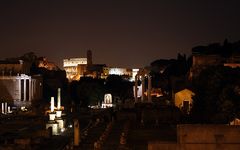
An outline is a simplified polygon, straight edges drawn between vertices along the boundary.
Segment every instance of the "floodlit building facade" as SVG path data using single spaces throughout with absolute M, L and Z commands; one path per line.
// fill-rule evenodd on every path
M 190 72 L 190 79 L 195 77 L 198 76 L 201 71 L 209 66 L 225 66 L 233 68 L 239 67 L 240 65 L 240 50 L 239 52 L 240 46 L 240 41 L 238 42 L 233 43 L 229 43 L 225 41 L 223 45 L 222 45 L 218 43 L 211 44 L 207 46 L 198 46 L 193 48 L 192 51 L 192 66 Z
M 31 105 L 32 101 L 41 99 L 42 97 L 42 77 L 40 76 L 30 76 L 23 74 L 15 76 L 0 76 L 0 96 L 1 100 L 6 101 L 11 103 L 15 106 L 20 107 L 27 107 Z
M 111 75 L 115 75 L 124 76 L 130 80 L 130 81 L 134 81 L 135 80 L 135 76 L 136 76 L 139 70 L 140 69 L 132 69 L 126 68 L 110 67 L 104 67 L 103 70 L 103 77 L 101 78 L 107 78 L 107 76 Z
M 66 70 L 66 74 L 67 78 L 71 81 L 72 80 L 79 80 L 80 78 L 80 77 L 84 76 L 85 71 L 86 73 L 87 67 L 87 58 L 72 58 L 68 59 L 64 59 L 63 61 L 63 65 L 65 72 Z
M 88 50 L 87 53 L 87 57 L 85 58 L 74 58 L 64 59 L 63 62 L 63 67 L 66 72 L 66 76 L 70 81 L 74 80 L 78 80 L 88 72 L 87 68 L 92 65 L 92 54 L 91 50 Z
M 53 62 L 49 62 L 47 58 L 45 57 L 41 57 L 39 58 L 38 59 L 38 65 L 36 65 L 40 68 L 46 68 L 48 70 L 59 70 L 59 69 Z
M 174 102 L 176 107 L 181 108 L 179 109 L 186 113 L 189 113 L 192 107 L 192 96 L 196 95 L 190 90 L 188 89 L 184 89 L 180 91 L 179 91 L 176 93 L 175 94 Z
M 30 73 L 30 70 L 31 64 L 22 60 L 3 60 L 5 61 L 0 61 L 0 72 L 1 70 L 0 79 L 0 98 L 1 102 L 8 102 L 10 105 L 18 107 L 26 107 L 31 106 L 32 102 L 36 100 L 38 100 L 42 98 L 42 77 L 39 75 L 32 75 L 34 76 L 26 75 Z
M 101 78 L 105 79 L 110 75 L 119 75 L 123 76 L 131 81 L 134 81 L 135 77 L 135 76 L 139 70 L 139 69 L 120 68 L 116 67 L 108 67 L 104 64 L 93 64 L 92 58 L 92 54 L 91 50 L 88 50 L 87 53 L 87 57 L 85 58 L 74 58 L 64 59 L 63 61 L 63 65 L 65 72 L 66 70 L 66 75 L 69 80 L 69 81 L 78 80 L 83 76 L 97 78 Z
M 104 97 L 104 102 L 103 100 L 101 108 L 104 108 L 113 107 L 112 96 L 112 95 L 108 93 L 109 94 L 105 94 Z

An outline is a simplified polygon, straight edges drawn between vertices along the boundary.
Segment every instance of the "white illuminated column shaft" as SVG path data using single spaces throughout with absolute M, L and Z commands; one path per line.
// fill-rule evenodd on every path
M 5 102 L 5 106 L 4 113 L 7 113 L 7 102 Z
M 50 105 L 51 112 L 54 112 L 54 97 L 51 97 L 51 107 Z
M 62 89 L 58 88 L 58 95 L 57 99 L 58 97 L 57 102 L 57 109 L 60 110 L 61 108 L 61 90 Z
M 134 93 L 135 99 L 135 104 L 137 101 L 138 96 L 137 98 L 138 95 L 138 75 L 136 75 L 135 78 L 135 87 L 134 91 L 135 95 Z
M 8 113 L 11 113 L 10 106 L 8 106 Z
M 2 114 L 4 114 L 4 103 L 2 103 Z
M 24 101 L 26 101 L 26 78 L 24 78 L 24 90 L 23 88 L 24 92 Z
M 151 81 L 151 77 L 152 76 L 148 75 L 148 101 L 151 102 L 152 101 L 151 92 L 152 86 Z
M 141 77 L 142 83 L 142 101 L 146 100 L 145 99 L 145 93 L 144 95 L 145 89 L 145 77 L 143 73 Z

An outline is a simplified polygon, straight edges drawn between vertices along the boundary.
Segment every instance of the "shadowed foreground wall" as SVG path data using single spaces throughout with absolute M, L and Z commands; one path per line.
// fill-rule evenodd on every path
M 148 144 L 148 149 L 151 150 L 161 149 L 162 150 L 203 150 L 201 149 L 210 150 L 239 150 L 240 148 L 240 126 L 218 125 L 192 125 L 189 124 L 185 125 L 178 125 L 177 128 L 177 141 L 176 143 L 171 141 L 167 142 L 159 141 L 150 141 Z

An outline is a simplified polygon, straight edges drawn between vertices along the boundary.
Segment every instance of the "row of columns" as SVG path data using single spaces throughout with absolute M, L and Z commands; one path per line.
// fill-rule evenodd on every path
M 27 101 L 27 90 L 28 92 L 28 101 L 31 101 L 34 97 L 34 93 L 36 93 L 36 80 L 32 79 L 31 78 L 30 76 L 22 75 L 18 77 L 19 91 L 19 100 L 22 101 Z M 28 90 L 27 87 L 27 79 L 28 81 Z M 22 87 L 22 80 L 23 82 L 23 90 Z M 23 94 L 23 100 L 22 97 L 22 92 Z
M 135 97 L 135 102 L 139 101 L 138 100 L 138 80 L 141 80 L 142 92 L 141 101 L 144 102 L 146 98 L 145 95 L 145 89 L 146 91 L 145 82 L 145 78 L 146 76 L 148 80 L 147 95 L 147 100 L 148 102 L 152 102 L 151 91 L 152 89 L 151 76 L 148 71 L 147 71 L 143 69 L 139 71 L 135 77 L 135 91 L 134 89 L 135 95 L 134 93 Z
M 9 107 L 6 101 L 5 103 L 1 103 L 1 108 L 2 114 L 4 114 L 11 113 L 10 106 Z

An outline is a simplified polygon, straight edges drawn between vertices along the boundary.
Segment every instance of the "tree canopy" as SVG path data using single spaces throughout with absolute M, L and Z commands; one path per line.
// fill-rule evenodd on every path
M 194 79 L 193 84 L 195 96 L 193 98 L 193 103 L 192 114 L 195 121 L 205 123 L 227 123 L 235 117 L 240 117 L 240 78 L 240 68 L 236 68 L 234 69 L 229 67 L 219 66 L 211 66 L 202 71 L 199 76 Z
M 112 97 L 119 97 L 120 99 L 120 100 L 124 101 L 124 100 L 133 98 L 133 83 L 125 79 L 121 76 L 117 75 L 111 75 L 107 77 L 106 82 L 106 92 L 110 93 L 114 96 Z
M 106 80 L 102 79 L 94 79 L 90 77 L 83 77 L 78 81 L 72 81 L 70 84 L 70 88 L 71 96 L 75 103 L 79 104 L 83 107 L 85 107 L 89 105 L 95 105 L 102 102 L 104 98 L 104 94 L 108 93 L 112 94 L 114 100 L 117 96 L 120 100 L 124 101 L 126 99 L 133 98 L 133 83 L 129 81 L 124 79 L 122 76 L 114 75 L 110 75 Z
M 104 85 L 104 81 L 101 79 L 95 79 L 88 77 L 82 77 L 79 81 L 75 81 L 71 82 L 70 87 L 72 99 L 74 100 L 76 104 L 80 104 L 83 107 L 85 107 L 89 105 L 96 105 L 99 103 L 97 102 L 102 102 L 104 97 L 105 92 Z

